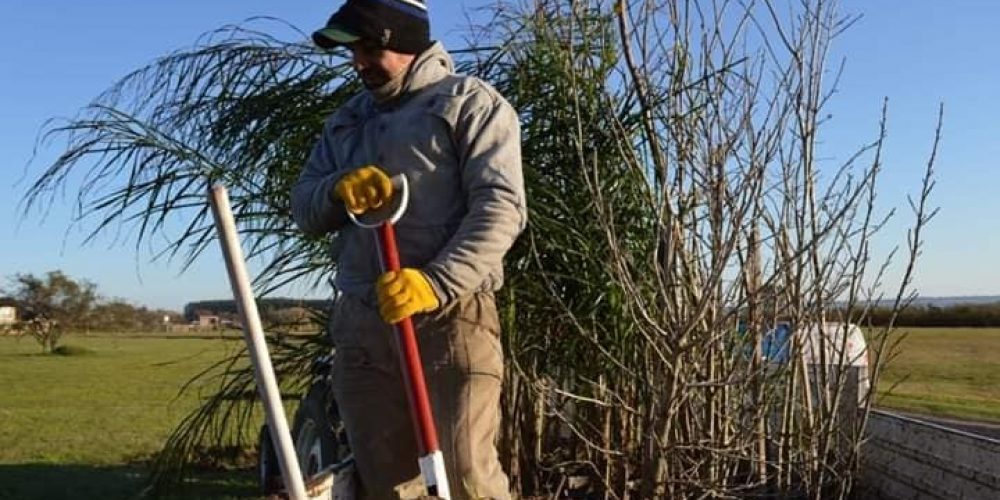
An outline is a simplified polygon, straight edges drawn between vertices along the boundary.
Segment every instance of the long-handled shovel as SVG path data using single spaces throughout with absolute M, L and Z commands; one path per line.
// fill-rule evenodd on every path
M 243 324 L 244 339 L 247 345 L 254 370 L 257 386 L 264 405 L 266 419 L 272 440 L 276 444 L 278 461 L 287 493 L 292 500 L 309 500 L 292 441 L 264 336 L 258 311 L 253 296 L 236 230 L 227 192 L 224 186 L 216 185 L 209 191 L 215 222 L 226 263 L 232 289 Z
M 407 317 L 394 325 L 399 347 L 401 368 L 403 379 L 409 402 L 411 419 L 417 436 L 419 453 L 418 462 L 429 495 L 451 500 L 442 453 L 439 448 L 438 439 L 431 409 L 414 328 L 411 318 Z M 405 177 L 401 174 L 391 178 L 395 194 L 392 203 L 358 216 L 349 213 L 351 220 L 360 227 L 373 229 L 379 250 L 383 271 L 399 271 L 401 267 L 396 242 L 394 226 L 406 210 L 409 199 L 408 185 Z

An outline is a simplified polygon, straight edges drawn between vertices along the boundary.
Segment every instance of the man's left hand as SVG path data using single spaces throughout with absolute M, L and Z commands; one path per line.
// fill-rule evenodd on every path
M 377 281 L 376 286 L 380 314 L 387 323 L 394 324 L 414 314 L 433 311 L 439 307 L 439 302 L 427 278 L 421 271 L 411 268 L 404 268 L 397 272 L 390 271 L 381 275 Z

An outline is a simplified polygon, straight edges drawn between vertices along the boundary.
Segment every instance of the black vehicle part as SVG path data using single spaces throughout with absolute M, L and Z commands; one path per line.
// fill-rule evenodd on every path
M 337 464 L 343 466 L 350 462 L 351 458 L 344 428 L 326 378 L 321 376 L 312 385 L 302 400 L 295 414 L 291 431 L 293 443 L 303 476 L 308 479 L 324 469 Z M 266 425 L 261 427 L 258 441 L 258 481 L 264 495 L 276 494 L 283 489 L 283 482 L 275 448 Z

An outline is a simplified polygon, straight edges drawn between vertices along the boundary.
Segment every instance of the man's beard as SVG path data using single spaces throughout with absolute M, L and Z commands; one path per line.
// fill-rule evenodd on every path
M 367 69 L 360 73 L 360 77 L 366 88 L 370 90 L 381 87 L 391 80 L 391 75 L 389 75 L 384 71 L 376 69 Z

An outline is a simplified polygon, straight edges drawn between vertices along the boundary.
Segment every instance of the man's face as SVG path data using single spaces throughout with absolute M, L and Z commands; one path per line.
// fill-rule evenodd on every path
M 357 73 L 367 88 L 371 89 L 379 87 L 387 83 L 394 77 L 406 70 L 413 59 L 413 55 L 400 53 L 380 48 L 369 42 L 362 40 L 347 45 L 352 54 L 352 63 Z

